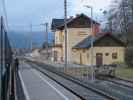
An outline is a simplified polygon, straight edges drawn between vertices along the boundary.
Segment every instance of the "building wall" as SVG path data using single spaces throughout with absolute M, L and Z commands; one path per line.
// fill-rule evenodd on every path
M 67 31 L 68 32 L 67 37 L 68 41 L 67 39 L 67 54 L 68 62 L 73 62 L 72 50 L 73 46 L 74 46 L 83 40 L 88 36 L 92 34 L 91 32 L 91 28 L 68 28 Z M 65 58 L 64 54 L 65 56 L 65 46 L 64 33 L 64 29 L 63 31 L 59 30 L 58 29 L 55 33 L 55 44 L 63 44 L 63 45 L 62 49 L 61 47 L 57 49 L 54 47 L 55 49 L 53 51 L 57 50 L 56 51 L 58 52 L 58 58 L 59 60 L 62 56 L 64 60 Z M 86 58 L 82 57 L 84 60 L 84 62 L 86 62 Z M 96 31 L 98 31 L 97 29 Z M 63 51 L 63 55 L 62 53 Z
M 54 38 L 55 41 L 55 44 L 62 44 L 64 39 L 63 32 L 61 30 L 57 30 L 54 34 L 55 34 L 54 36 L 55 40 Z
M 53 59 L 55 62 L 55 57 L 56 57 L 54 53 L 55 53 L 56 50 L 57 54 L 57 61 L 60 62 L 63 60 L 63 49 L 60 47 L 54 47 L 53 50 Z
M 93 64 L 96 65 L 96 54 L 98 53 L 102 53 L 103 55 L 103 64 L 111 64 L 117 62 L 124 62 L 124 60 L 125 56 L 124 58 L 125 48 L 123 47 L 94 47 L 93 50 Z M 89 65 L 91 65 L 91 57 L 92 59 L 91 55 L 92 57 L 91 53 L 92 55 L 91 51 L 91 47 L 90 49 L 82 50 L 84 49 L 75 50 L 74 49 L 72 54 L 73 60 L 73 62 L 76 63 L 81 64 L 80 58 L 81 60 L 80 56 L 82 56 L 82 64 Z M 113 59 L 112 56 L 113 53 L 117 53 L 117 59 Z M 110 55 L 106 56 L 106 54 L 107 53 Z
M 67 54 L 68 57 L 68 62 L 72 62 L 73 61 L 72 50 L 73 46 L 74 46 L 78 43 L 85 39 L 87 36 L 91 35 L 91 29 L 87 28 L 68 28 L 68 33 L 67 37 L 68 41 L 67 39 L 67 44 L 68 50 L 67 48 L 68 53 L 67 51 L 68 55 Z M 64 54 L 62 55 L 65 55 L 65 41 L 63 44 L 63 48 Z
M 57 54 L 57 61 L 59 62 L 63 60 L 63 49 L 62 45 L 63 47 L 64 36 L 63 32 L 60 30 L 56 30 L 56 32 L 54 34 L 55 41 L 54 44 L 55 45 L 52 49 L 53 55 L 52 53 L 53 57 L 52 55 L 52 60 L 55 60 L 55 55 L 54 54 L 56 50 Z
M 88 51 L 90 50 L 86 49 L 85 50 L 83 49 L 73 49 L 72 54 L 72 59 L 73 57 L 72 62 L 76 64 L 81 64 L 88 65 L 88 57 L 87 59 L 88 55 Z M 82 62 L 81 60 L 82 58 Z
M 67 47 L 68 47 L 67 49 L 68 53 L 67 51 L 68 62 L 72 62 L 72 57 L 73 59 L 72 54 L 72 47 L 79 43 L 80 42 L 88 36 L 92 34 L 91 29 L 92 28 L 68 28 L 67 31 L 68 32 L 67 37 L 68 41 L 67 39 Z M 56 30 L 55 35 L 55 44 L 62 44 L 63 46 L 61 49 L 61 50 L 57 49 L 56 49 L 58 53 L 62 53 L 60 51 L 62 50 L 63 51 L 63 54 L 59 54 L 59 58 L 57 59 L 60 59 L 60 55 L 63 57 L 64 60 L 66 58 L 62 55 L 65 55 L 65 42 L 64 38 L 65 34 L 64 35 L 64 30 Z M 100 31 L 99 26 L 100 25 L 94 25 L 93 34 L 95 34 Z
M 68 37 L 67 44 L 68 49 L 67 47 L 67 49 L 68 53 L 67 51 L 68 62 L 76 63 L 80 64 L 91 65 L 91 49 L 84 49 L 74 50 L 72 49 L 74 45 L 75 46 L 78 43 L 84 39 L 88 36 L 91 35 L 91 29 L 85 28 L 68 28 L 68 32 L 67 37 Z M 93 60 L 93 64 L 97 65 L 96 64 L 96 53 L 102 53 L 103 55 L 103 64 L 110 64 L 116 62 L 124 62 L 124 47 L 96 47 L 92 48 L 94 49 L 93 51 L 94 55 Z M 62 61 L 64 61 L 65 55 L 64 57 L 65 53 L 65 46 L 64 35 L 64 31 L 56 31 L 55 34 L 55 44 L 62 44 L 62 47 L 54 47 L 52 52 L 57 51 L 57 58 L 59 62 Z M 112 53 L 116 53 L 118 54 L 118 58 L 116 59 L 112 59 Z M 107 55 L 106 57 L 106 53 L 109 53 L 108 57 Z M 82 62 L 81 60 L 82 58 Z

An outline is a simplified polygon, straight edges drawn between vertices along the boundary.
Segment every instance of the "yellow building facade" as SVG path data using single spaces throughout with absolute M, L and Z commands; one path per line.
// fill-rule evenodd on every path
M 67 27 L 68 25 L 67 32 L 67 59 L 68 63 L 74 63 L 78 64 L 91 65 L 92 63 L 92 57 L 93 59 L 93 63 L 94 65 L 103 64 L 111 64 L 117 62 L 124 62 L 124 58 L 125 46 L 123 42 L 115 38 L 111 35 L 102 35 L 98 38 L 95 35 L 94 47 L 92 48 L 89 46 L 91 45 L 90 40 L 92 36 L 91 27 L 91 19 L 86 16 L 83 13 L 75 18 L 68 20 Z M 54 19 L 52 23 L 52 30 L 54 30 L 54 39 L 53 56 L 53 61 L 62 62 L 64 62 L 65 56 L 65 49 L 64 30 L 64 20 Z M 98 26 L 100 26 L 101 25 L 94 21 L 93 23 Z M 92 55 L 92 50 L 93 48 L 93 58 Z M 97 40 L 98 40 L 98 43 L 95 43 Z M 93 34 L 95 34 L 94 32 Z
M 78 43 L 86 38 L 86 37 L 91 35 L 91 29 L 89 28 L 72 28 L 68 29 L 68 37 L 67 35 L 68 39 L 67 46 L 68 56 L 67 54 L 68 58 L 68 62 L 73 62 L 73 58 L 72 53 L 73 55 L 73 49 L 72 51 L 73 46 L 74 46 Z M 63 50 L 65 49 L 65 45 L 63 45 L 63 49 L 64 48 Z
M 100 62 L 104 65 L 107 65 L 120 62 L 124 62 L 125 54 L 124 56 L 125 48 L 121 47 L 94 47 L 93 50 L 93 64 L 91 61 L 92 57 L 91 48 L 89 49 L 73 49 L 73 55 L 72 53 L 73 57 L 73 63 L 77 64 L 92 65 L 92 64 L 94 65 L 98 65 L 97 61 L 96 57 L 97 59 L 98 54 L 101 55 L 102 62 Z M 114 57 L 115 56 L 117 57 Z

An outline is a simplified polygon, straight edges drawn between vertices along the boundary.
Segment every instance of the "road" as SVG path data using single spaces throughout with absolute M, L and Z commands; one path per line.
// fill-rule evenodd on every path
M 26 99 L 27 100 L 80 100 L 80 99 L 70 92 L 58 84 L 54 81 L 52 80 L 48 77 L 43 74 L 35 69 L 31 67 L 32 66 L 24 62 L 21 62 L 19 70 L 19 75 L 22 85 Z

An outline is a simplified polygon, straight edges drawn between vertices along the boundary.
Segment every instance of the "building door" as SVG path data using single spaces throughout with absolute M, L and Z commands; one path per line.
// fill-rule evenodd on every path
M 82 54 L 80 52 L 80 64 L 83 64 L 82 59 Z
M 103 65 L 103 54 L 101 53 L 97 53 L 96 56 L 96 65 Z

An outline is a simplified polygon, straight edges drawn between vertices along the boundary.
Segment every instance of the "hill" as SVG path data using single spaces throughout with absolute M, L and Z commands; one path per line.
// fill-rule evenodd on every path
M 31 34 L 29 32 L 15 31 L 11 31 L 7 33 L 9 34 L 8 35 L 12 45 L 14 48 L 29 48 L 31 43 L 31 39 L 32 38 L 32 41 L 33 45 L 36 47 L 41 47 L 45 40 L 45 37 L 44 32 L 33 32 L 32 35 L 32 37 L 31 36 Z M 48 36 L 49 43 L 50 42 L 54 41 L 53 40 L 53 33 L 49 33 Z

